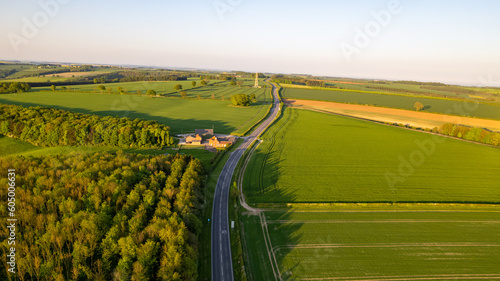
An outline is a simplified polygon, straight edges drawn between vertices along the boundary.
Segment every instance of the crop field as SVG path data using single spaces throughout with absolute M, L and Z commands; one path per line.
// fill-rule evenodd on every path
M 433 210 L 399 210 L 392 208 L 366 211 L 354 210 L 292 212 L 276 211 L 266 211 L 261 222 L 257 216 L 243 216 L 243 225 L 245 240 L 252 246 L 246 245 L 247 263 L 252 269 L 248 280 L 419 280 L 500 279 L 500 229 L 499 208 L 492 207 L 483 209 L 469 208 L 458 210 L 450 210 L 438 207 Z M 275 279 L 273 272 L 280 277 Z
M 18 70 L 18 71 L 0 80 L 0 82 L 48 82 L 50 79 L 50 82 L 62 82 L 67 81 L 74 77 L 90 76 L 94 76 L 109 73 L 116 72 L 116 69 L 97 69 L 93 71 L 86 71 L 82 72 L 78 71 L 71 71 L 70 72 L 71 68 L 65 67 L 56 67 L 48 69 L 40 69 L 35 66 L 31 65 L 0 65 L 0 70 L 10 70 L 14 69 Z M 62 71 L 67 70 L 67 72 L 63 72 L 51 74 L 41 74 L 42 72 L 51 71 Z M 40 77 L 36 76 L 41 73 Z
M 230 100 L 231 96 L 237 94 L 243 94 L 250 95 L 255 94 L 257 101 L 266 102 L 270 102 L 271 95 L 270 94 L 270 90 L 265 88 L 255 89 L 257 88 L 244 87 L 240 88 L 237 86 L 229 86 L 225 87 L 223 86 L 219 87 L 215 86 L 210 87 L 200 87 L 193 89 L 187 91 L 187 97 L 190 98 L 197 99 L 199 94 L 201 99 L 212 99 L 212 94 L 214 99 L 220 100 L 223 98 L 226 100 Z M 175 93 L 173 94 L 169 94 L 168 96 L 180 97 L 180 93 Z
M 414 106 L 415 102 L 421 102 L 424 106 L 424 112 L 428 112 L 491 119 L 495 119 L 500 120 L 500 103 L 474 103 L 432 98 L 395 95 L 381 94 L 361 92 L 334 90 L 321 90 L 293 88 L 285 88 L 282 92 L 283 98 L 294 99 L 302 99 L 328 101 L 346 103 L 354 103 L 358 104 L 379 106 L 411 110 L 415 110 Z
M 451 123 L 474 127 L 486 128 L 495 131 L 500 131 L 500 120 L 483 119 L 477 118 L 454 116 L 416 111 L 361 105 L 309 100 L 293 100 L 289 99 L 283 101 L 286 105 L 297 108 L 326 112 L 330 112 L 344 115 L 357 117 L 365 119 L 394 124 L 395 123 L 408 124 L 413 127 L 426 128 L 432 129 L 446 123 Z
M 470 87 L 451 85 L 438 85 L 431 83 L 422 83 L 412 84 L 402 83 L 398 81 L 387 81 L 355 80 L 344 79 L 334 80 L 327 80 L 317 80 L 324 82 L 326 86 L 333 87 L 342 90 L 342 89 L 360 91 L 366 91 L 382 93 L 392 93 L 418 95 L 437 95 L 443 97 L 456 98 L 470 100 L 475 100 L 476 98 L 470 96 L 480 96 L 479 100 L 484 99 L 500 101 L 500 88 Z M 292 84 L 282 84 L 282 87 L 291 88 L 314 89 L 314 87 Z
M 231 106 L 230 101 L 210 100 L 200 100 L 130 95 L 102 94 L 57 91 L 55 92 L 30 92 L 19 94 L 4 94 L 0 96 L 0 103 L 27 106 L 44 106 L 84 113 L 105 116 L 113 116 L 135 118 L 140 118 L 148 120 L 155 120 L 170 127 L 174 134 L 193 131 L 200 128 L 214 128 L 216 133 L 225 134 L 244 132 L 253 126 L 252 120 L 258 120 L 267 113 L 270 103 L 257 103 L 247 108 L 235 107 Z
M 109 83 L 102 84 L 107 90 L 102 91 L 98 88 L 101 84 L 71 85 L 68 91 L 73 92 L 106 93 L 109 87 L 113 93 L 118 93 L 118 87 L 124 88 L 128 94 L 136 94 L 139 90 L 142 95 L 147 94 L 147 90 L 153 90 L 160 95 L 170 97 L 181 97 L 180 91 L 174 90 L 174 86 L 178 84 L 182 85 L 182 91 L 186 91 L 187 98 L 196 99 L 212 99 L 212 97 L 221 100 L 223 95 L 225 100 L 229 100 L 232 95 L 243 93 L 248 95 L 255 94 L 258 101 L 269 101 L 270 96 L 268 88 L 267 93 L 265 88 L 257 89 L 249 87 L 249 80 L 244 80 L 243 87 L 235 86 L 230 86 L 228 82 L 216 81 L 211 81 L 209 86 L 201 87 L 199 78 L 191 78 L 186 81 L 173 81 L 151 82 L 131 82 Z M 36 87 L 31 91 L 53 91 L 48 87 Z M 194 80 L 198 84 L 194 87 L 191 85 Z M 61 88 L 59 85 L 56 90 L 61 92 Z M 46 79 L 38 81 L 40 82 L 46 82 Z M 262 86 L 267 83 L 261 81 Z M 63 79 L 61 76 L 59 79 Z
M 244 179 L 244 192 L 249 203 L 332 202 L 500 202 L 500 149 L 374 123 L 355 119 L 296 109 L 286 108 L 281 119 L 264 134 L 263 141 L 257 149 L 246 171 Z

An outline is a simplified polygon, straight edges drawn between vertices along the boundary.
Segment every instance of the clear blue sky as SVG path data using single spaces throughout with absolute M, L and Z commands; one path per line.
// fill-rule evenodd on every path
M 65 4 L 59 4 L 59 11 L 47 16 L 48 20 L 45 24 L 41 4 L 58 0 L 25 0 L 9 1 L 1 0 L 0 5 L 0 59 L 34 60 L 113 64 L 129 64 L 291 73 L 305 73 L 330 76 L 437 81 L 462 84 L 478 84 L 485 83 L 500 86 L 500 0 L 399 0 L 402 12 L 392 15 L 390 23 L 380 29 L 369 42 L 347 60 L 341 48 L 342 43 L 355 47 L 356 28 L 363 29 L 375 20 L 372 13 L 387 9 L 390 0 L 313 0 L 309 1 L 219 0 L 136 1 L 128 0 L 64 0 Z M 38 31 L 24 36 L 22 30 L 25 25 L 24 18 L 33 24 L 33 15 L 38 15 Z M 221 17 L 213 3 L 233 4 L 232 10 L 224 12 Z M 11 42 L 13 35 L 25 37 L 15 50 Z

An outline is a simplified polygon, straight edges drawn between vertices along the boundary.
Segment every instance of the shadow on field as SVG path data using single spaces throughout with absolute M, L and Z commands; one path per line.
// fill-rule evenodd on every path
M 94 111 L 82 108 L 76 108 L 53 105 L 41 105 L 36 103 L 12 101 L 0 98 L 0 103 L 18 105 L 25 107 L 37 107 L 35 106 L 47 107 L 85 114 L 92 114 L 100 116 L 109 116 L 121 118 L 126 117 L 133 119 L 138 118 L 152 121 L 156 121 L 170 127 L 172 135 L 184 133 L 189 133 L 194 132 L 195 129 L 214 128 L 215 132 L 223 134 L 229 134 L 235 129 L 233 126 L 229 126 L 227 122 L 223 122 L 214 120 L 190 119 L 179 119 L 162 116 L 157 116 L 132 110 L 125 110 L 120 108 L 120 106 L 116 106 L 116 110 L 102 111 Z
M 297 198 L 293 191 L 276 188 L 282 172 L 280 166 L 283 161 L 281 155 L 284 148 L 284 140 L 286 136 L 287 124 L 292 123 L 294 119 L 290 111 L 283 110 L 283 113 L 267 132 L 261 147 L 255 151 L 249 164 L 244 178 L 245 194 L 248 202 L 255 204 L 255 207 L 261 207 L 258 203 L 266 203 L 278 208 L 270 211 L 264 210 L 257 216 L 243 212 L 243 230 L 245 253 L 248 259 L 247 273 L 249 280 L 298 280 L 294 275 L 294 270 L 305 271 L 304 264 L 300 264 L 297 258 L 289 256 L 302 239 L 300 231 L 304 223 L 291 221 L 293 212 L 287 210 L 286 204 L 277 202 L 295 202 Z

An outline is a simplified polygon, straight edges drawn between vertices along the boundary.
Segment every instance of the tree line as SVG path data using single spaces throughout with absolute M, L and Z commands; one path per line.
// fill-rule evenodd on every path
M 216 75 L 200 75 L 199 78 L 201 80 L 220 80 L 225 81 L 234 80 L 235 82 L 236 78 L 235 75 L 231 74 L 218 74 Z
M 202 203 L 204 169 L 201 162 L 189 156 L 157 156 L 104 152 L 100 153 L 58 155 L 39 157 L 12 157 L 0 159 L 0 170 L 15 169 L 16 173 L 16 244 L 17 280 L 197 280 L 198 238 L 201 228 L 201 223 L 198 217 Z M 1 218 L 5 221 L 8 216 L 7 204 L 1 204 L 0 209 Z M 4 254 L 11 247 L 5 238 L 0 244 Z M 0 196 L 4 202 L 7 197 L 7 188 L 1 188 Z M 8 273 L 4 269 L 0 274 L 0 280 L 9 280 Z M 1 177 L 0 184 L 7 186 L 7 177 Z M 1 235 L 6 237 L 8 228 L 1 228 Z
M 125 82 L 148 81 L 184 81 L 188 79 L 188 76 L 182 75 L 172 74 L 171 72 L 153 71 L 123 71 L 116 73 L 113 77 L 119 78 L 119 82 Z M 111 79 L 105 76 L 106 81 Z
M 365 88 L 370 89 L 379 90 L 383 91 L 400 93 L 409 94 L 413 94 L 427 96 L 435 97 L 450 98 L 449 96 L 441 94 L 426 92 L 410 89 L 395 88 L 379 86 L 365 86 Z M 457 99 L 465 100 L 465 97 L 455 96 L 452 98 Z M 424 90 L 429 88 L 427 87 L 419 87 L 423 89 L 425 89 Z
M 441 134 L 459 138 L 471 141 L 477 142 L 494 146 L 500 146 L 500 132 L 496 132 L 485 129 L 484 128 L 472 127 L 456 124 L 446 123 L 434 129 L 433 128 L 433 132 Z
M 312 80 L 301 78 L 288 77 L 281 75 L 273 75 L 271 79 L 273 79 L 270 81 L 276 83 L 289 84 L 304 85 L 308 86 L 317 87 L 326 87 L 326 84 L 322 81 Z
M 148 121 L 139 119 L 119 118 L 107 116 L 103 117 L 88 114 L 76 113 L 52 108 L 34 107 L 26 108 L 21 106 L 0 104 L 0 134 L 19 139 L 40 146 L 63 146 L 67 145 L 94 146 L 108 146 L 126 148 L 159 148 L 174 144 L 174 140 L 170 135 L 169 128 L 155 121 Z
M 437 82 L 424 82 L 412 81 L 403 80 L 399 81 L 394 82 L 400 84 L 412 85 L 429 86 L 448 86 L 448 85 L 443 83 Z
M 31 86 L 28 84 L 27 83 L 13 82 L 7 83 L 9 82 L 2 82 L 0 86 L 0 93 L 19 93 L 26 92 L 31 90 Z

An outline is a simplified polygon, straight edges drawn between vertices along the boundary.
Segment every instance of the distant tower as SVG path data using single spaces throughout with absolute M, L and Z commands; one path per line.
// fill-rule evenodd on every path
M 255 76 L 255 83 L 254 88 L 260 88 L 259 85 L 258 76 L 259 78 L 258 73 L 256 73 Z

